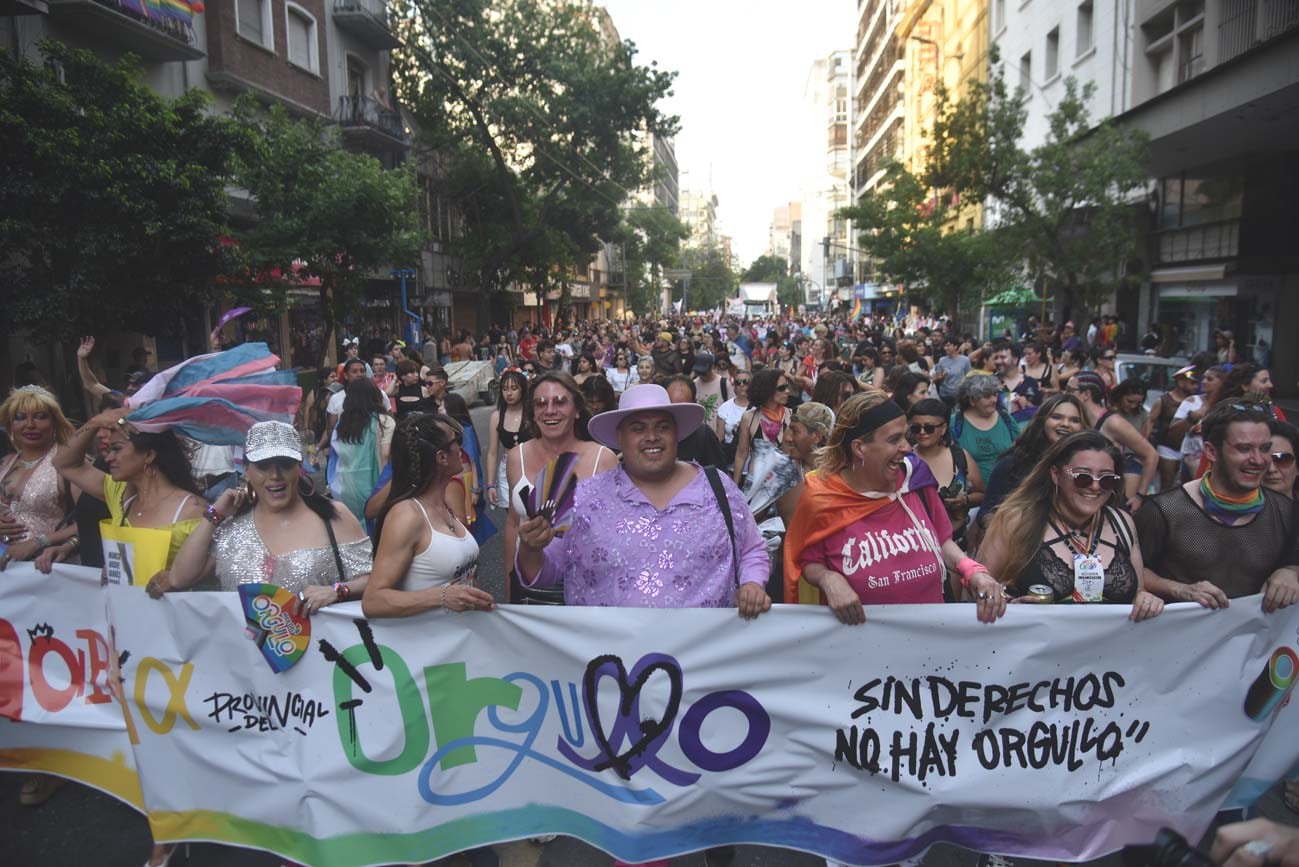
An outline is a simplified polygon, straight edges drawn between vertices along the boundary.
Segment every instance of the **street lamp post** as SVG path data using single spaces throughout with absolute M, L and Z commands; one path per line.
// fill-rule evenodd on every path
M 422 319 L 408 307 L 407 280 L 416 276 L 416 270 L 409 268 L 398 268 L 391 271 L 391 275 L 400 280 L 400 298 L 401 310 L 408 319 L 403 330 L 407 345 L 417 348 L 420 344 L 420 330 Z

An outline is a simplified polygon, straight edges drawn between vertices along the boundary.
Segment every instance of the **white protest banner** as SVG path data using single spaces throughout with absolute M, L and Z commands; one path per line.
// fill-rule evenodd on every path
M 1171 826 L 1191 838 L 1200 834 L 1262 741 L 1286 692 L 1275 680 L 1275 656 L 1294 652 L 1299 610 L 1264 616 L 1257 596 L 1218 611 L 1175 605 L 1153 621 L 1134 625 L 1123 606 L 1016 606 L 996 625 L 977 624 L 971 605 L 872 607 L 864 627 L 842 627 L 825 608 L 781 606 L 750 623 L 730 611 L 504 607 L 495 612 L 435 613 L 405 620 L 363 620 L 357 604 L 330 607 L 310 620 L 310 650 L 276 675 L 261 648 L 305 638 L 271 606 L 251 609 L 259 644 L 249 640 L 239 594 L 189 592 L 151 601 L 136 587 L 84 591 L 105 597 L 122 664 L 124 713 L 154 834 L 160 840 L 210 840 L 263 849 L 318 867 L 420 862 L 468 848 L 547 833 L 573 834 L 627 861 L 644 861 L 731 842 L 796 848 L 856 864 L 894 863 L 941 840 L 983 851 L 1061 861 L 1088 860 Z M 33 610 L 12 595 L 41 592 L 20 583 L 0 600 L 0 618 Z
M 41 575 L 28 563 L 11 563 L 1 577 L 0 609 L 0 768 L 46 772 L 72 777 L 112 795 L 140 810 L 143 806 L 132 748 L 112 686 L 116 667 L 98 570 L 59 566 L 52 576 Z

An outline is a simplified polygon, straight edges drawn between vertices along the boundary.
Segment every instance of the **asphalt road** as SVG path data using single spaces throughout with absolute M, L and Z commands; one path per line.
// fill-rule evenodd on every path
M 43 807 L 23 807 L 17 801 L 25 774 L 0 773 L 0 867 L 139 867 L 146 862 L 151 847 L 147 824 L 141 815 L 112 798 L 78 784 L 66 784 Z M 496 847 L 504 867 L 610 867 L 612 858 L 576 839 L 561 837 L 544 844 L 526 841 Z M 176 867 L 279 867 L 281 859 L 268 854 L 209 844 L 194 844 L 180 849 L 170 863 Z M 825 863 L 822 859 L 794 851 L 754 846 L 738 846 L 732 867 L 819 867 Z M 480 584 L 500 601 L 503 597 L 502 541 L 499 533 L 483 546 L 480 556 Z M 937 845 L 924 856 L 923 867 L 978 867 L 979 856 L 951 846 Z M 1299 824 L 1299 817 L 1285 809 L 1275 790 L 1260 803 L 1261 814 L 1291 824 Z M 478 436 L 486 449 L 488 408 L 472 410 Z M 672 867 L 706 867 L 702 854 L 672 858 Z M 1117 855 L 1091 863 L 1100 867 L 1126 867 Z M 456 867 L 471 864 L 462 854 L 438 863 Z M 1017 859 L 1015 867 L 1050 867 L 1047 863 Z M 504 513 L 493 511 L 488 515 L 499 527 L 504 523 Z

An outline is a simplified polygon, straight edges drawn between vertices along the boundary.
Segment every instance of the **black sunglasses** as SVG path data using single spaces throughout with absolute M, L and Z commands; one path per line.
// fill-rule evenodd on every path
M 909 430 L 912 435 L 920 433 L 931 434 L 943 426 L 943 423 L 935 424 L 924 424 L 914 423 L 909 425 Z
M 1264 413 L 1269 412 L 1269 408 L 1263 404 L 1253 403 L 1233 403 L 1229 405 L 1231 410 L 1259 413 Z
M 1072 478 L 1076 488 L 1083 490 L 1089 489 L 1097 482 L 1103 490 L 1112 492 L 1117 490 L 1122 483 L 1122 476 L 1112 473 L 1103 472 L 1096 476 L 1088 470 L 1081 469 L 1066 468 L 1065 472 Z
M 751 383 L 751 379 L 745 378 L 740 379 L 738 378 L 733 381 L 736 386 L 748 385 Z
M 789 391 L 789 384 L 781 384 L 777 386 L 776 390 L 784 392 Z

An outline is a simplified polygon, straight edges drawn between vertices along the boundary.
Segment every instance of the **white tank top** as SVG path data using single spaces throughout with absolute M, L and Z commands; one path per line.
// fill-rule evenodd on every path
M 511 490 L 510 506 L 520 521 L 527 520 L 528 514 L 521 497 L 522 488 L 531 486 L 532 482 L 528 476 L 524 451 L 527 442 L 518 445 L 521 470 L 520 478 Z M 602 444 L 597 454 L 591 475 L 593 476 L 598 473 L 601 460 L 606 449 Z
M 475 539 L 457 520 L 457 526 L 466 532 L 464 538 L 438 531 L 434 528 L 424 507 L 418 500 L 412 500 L 422 513 L 430 531 L 430 541 L 425 550 L 416 554 L 411 562 L 401 589 L 414 591 L 458 583 L 472 583 L 476 580 L 479 552 L 479 547 Z

